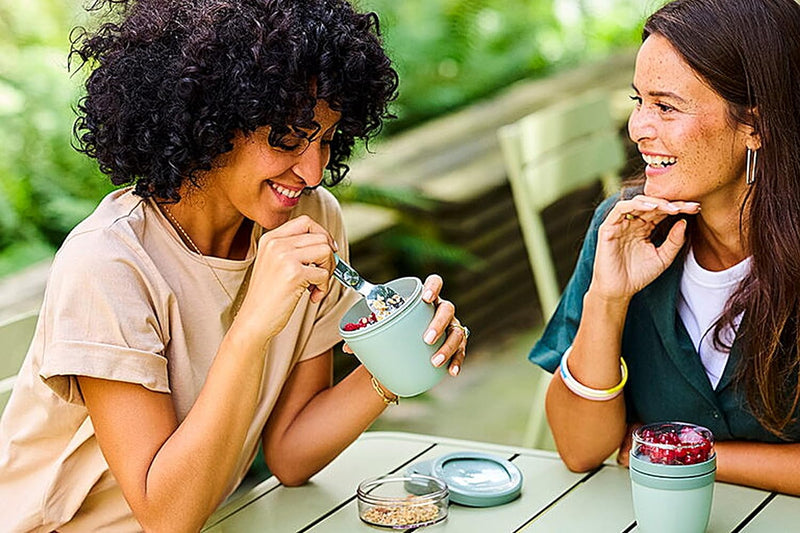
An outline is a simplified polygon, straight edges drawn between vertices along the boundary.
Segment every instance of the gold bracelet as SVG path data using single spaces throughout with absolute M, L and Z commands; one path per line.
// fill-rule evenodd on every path
M 382 399 L 385 405 L 391 405 L 389 404 L 398 405 L 399 403 L 399 398 L 396 394 L 393 398 L 388 396 L 375 377 L 374 376 L 371 378 L 371 382 L 374 389 Z

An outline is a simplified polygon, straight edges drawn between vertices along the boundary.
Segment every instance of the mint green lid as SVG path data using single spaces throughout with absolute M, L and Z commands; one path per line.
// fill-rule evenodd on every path
M 436 459 L 412 464 L 406 472 L 426 474 L 439 478 L 446 483 L 450 492 L 450 502 L 473 507 L 488 507 L 504 504 L 518 497 L 522 486 L 522 474 L 518 467 L 511 462 L 500 457 L 484 453 L 466 451 L 447 454 Z

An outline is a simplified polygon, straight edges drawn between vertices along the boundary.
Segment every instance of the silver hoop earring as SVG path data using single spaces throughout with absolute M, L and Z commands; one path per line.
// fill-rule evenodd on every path
M 757 159 L 758 150 L 752 150 L 748 147 L 746 150 L 746 181 L 747 185 L 751 185 L 755 182 L 755 178 Z

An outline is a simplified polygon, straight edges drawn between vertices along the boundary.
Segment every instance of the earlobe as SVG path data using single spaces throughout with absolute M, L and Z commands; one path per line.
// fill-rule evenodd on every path
M 746 148 L 749 150 L 756 151 L 761 148 L 761 136 L 756 132 L 754 128 L 750 127 L 749 126 L 750 132 L 746 141 Z
M 761 137 L 755 125 L 758 118 L 758 112 L 757 108 L 750 109 L 749 118 L 750 118 L 749 123 L 745 125 L 747 137 L 746 146 L 749 150 L 756 151 L 761 148 Z

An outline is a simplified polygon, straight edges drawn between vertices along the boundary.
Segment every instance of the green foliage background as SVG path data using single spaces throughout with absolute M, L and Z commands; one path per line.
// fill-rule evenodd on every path
M 649 0 L 360 0 L 359 7 L 379 12 L 386 47 L 395 61 L 401 80 L 400 96 L 393 108 L 399 118 L 388 125 L 382 135 L 389 135 L 489 95 L 522 78 L 538 77 L 582 61 L 592 61 L 620 48 L 637 44 L 642 17 L 654 7 Z M 85 22 L 80 3 L 63 0 L 0 0 L 0 276 L 51 255 L 70 229 L 93 209 L 99 199 L 112 188 L 92 161 L 73 150 L 70 143 L 74 110 L 84 73 L 70 77 L 66 71 L 69 29 Z
M 391 133 L 487 96 L 522 78 L 541 77 L 565 67 L 602 58 L 617 49 L 638 45 L 643 19 L 658 4 L 658 0 L 360 0 L 359 6 L 379 13 L 386 46 L 400 74 L 400 96 L 395 109 L 398 119 L 387 126 L 387 133 Z

